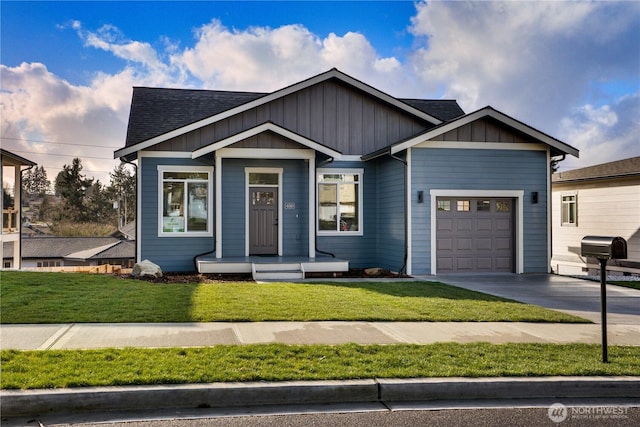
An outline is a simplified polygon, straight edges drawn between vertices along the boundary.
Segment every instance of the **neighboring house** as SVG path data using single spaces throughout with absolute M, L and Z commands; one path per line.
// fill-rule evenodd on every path
M 115 151 L 115 158 L 138 161 L 137 260 L 150 259 L 166 271 L 249 272 L 273 268 L 298 272 L 333 271 L 376 266 L 415 275 L 466 272 L 549 272 L 550 255 L 550 162 L 554 156 L 578 155 L 578 150 L 488 106 L 466 115 L 454 100 L 398 99 L 334 69 L 272 93 L 255 93 L 134 87 L 125 147 Z
M 22 268 L 97 266 L 105 264 L 118 265 L 129 269 L 133 265 L 135 242 L 126 241 L 111 237 L 30 237 L 22 240 Z M 12 250 L 14 242 L 5 242 L 4 247 L 5 253 Z M 13 261 L 9 258 L 5 258 L 3 262 L 8 263 Z
M 557 274 L 579 275 L 591 273 L 600 268 L 596 259 L 586 259 L 581 256 L 581 239 L 587 235 L 616 236 L 623 237 L 627 242 L 628 260 L 609 260 L 608 271 L 620 274 L 640 274 L 640 156 L 627 159 L 553 174 L 552 180 L 553 212 L 552 216 L 553 246 L 552 268 Z
M 20 268 L 21 217 L 21 202 L 22 198 L 21 191 L 22 175 L 23 167 L 32 168 L 36 163 L 3 149 L 0 149 L 0 176 L 2 176 L 2 183 L 3 195 L 1 203 L 2 217 L 2 230 L 0 236 L 0 257 L 3 261 L 2 268 Z M 5 243 L 11 243 L 11 250 L 8 252 L 4 251 Z M 5 193 L 8 189 L 14 194 Z

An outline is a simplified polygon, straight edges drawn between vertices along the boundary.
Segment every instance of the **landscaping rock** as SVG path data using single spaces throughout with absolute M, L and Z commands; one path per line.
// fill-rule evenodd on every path
M 152 262 L 148 260 L 144 260 L 135 264 L 132 270 L 132 276 L 136 277 L 149 276 L 159 278 L 163 276 L 162 270 L 159 266 Z
M 368 268 L 364 270 L 365 275 L 368 276 L 380 276 L 384 274 L 385 272 L 385 270 L 381 268 Z

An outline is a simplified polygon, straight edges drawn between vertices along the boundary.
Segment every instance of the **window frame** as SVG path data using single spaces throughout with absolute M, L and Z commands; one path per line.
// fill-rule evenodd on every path
M 158 197 L 157 215 L 158 219 L 158 237 L 209 237 L 213 236 L 213 180 L 214 166 L 203 166 L 157 165 L 158 177 L 158 185 L 157 189 Z M 186 198 L 188 194 L 188 187 L 189 183 L 201 183 L 206 181 L 207 185 L 207 231 L 164 231 L 163 224 L 164 182 L 165 184 L 164 172 L 187 173 L 207 173 L 207 180 L 186 179 L 166 180 L 168 181 L 179 181 L 185 183 L 184 197 Z M 184 206 L 188 212 L 188 201 Z M 185 215 L 185 224 L 189 222 Z
M 560 210 L 561 222 L 561 226 L 566 227 L 578 227 L 578 195 L 576 191 L 571 193 L 565 193 L 561 194 L 560 201 L 561 208 Z M 570 217 L 566 216 L 568 215 L 567 209 L 573 204 L 573 209 L 574 217 L 572 222 Z M 565 197 L 573 197 L 573 200 L 565 201 Z M 568 220 L 564 221 L 566 217 Z M 567 213 L 567 215 L 564 214 Z
M 355 169 L 339 168 L 322 168 L 316 170 L 316 219 L 315 223 L 316 231 L 318 236 L 362 236 L 364 233 L 364 228 L 363 213 L 364 209 L 363 202 L 363 185 L 364 169 L 360 168 Z M 337 215 L 339 218 L 340 196 L 339 185 L 341 184 L 337 182 L 325 182 L 323 179 L 324 175 L 358 175 L 358 180 L 351 183 L 357 186 L 357 216 L 358 230 L 354 231 L 349 230 L 343 231 L 339 229 L 338 222 L 336 220 L 336 230 L 321 230 L 319 226 L 320 224 L 320 184 L 326 185 L 331 184 L 336 185 L 336 202 L 338 210 Z

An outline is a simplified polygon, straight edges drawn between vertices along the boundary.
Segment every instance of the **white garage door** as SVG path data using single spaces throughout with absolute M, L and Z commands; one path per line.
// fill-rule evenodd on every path
M 438 197 L 436 201 L 437 205 L 436 215 L 437 273 L 492 272 L 514 272 L 514 199 L 507 199 L 444 197 Z

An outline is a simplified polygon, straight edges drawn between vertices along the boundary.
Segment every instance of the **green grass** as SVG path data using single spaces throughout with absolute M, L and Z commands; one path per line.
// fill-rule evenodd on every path
M 373 378 L 537 376 L 589 376 L 640 375 L 640 347 L 614 346 L 609 348 L 609 364 L 601 363 L 601 346 L 586 344 L 554 345 L 550 344 L 532 344 L 440 343 L 429 345 L 337 345 L 288 346 L 280 344 L 208 347 L 204 348 L 126 349 L 44 351 L 24 351 L 6 350 L 1 352 L 2 370 L 1 388 L 6 389 L 29 389 L 129 385 L 178 384 L 247 381 L 330 380 Z
M 62 273 L 2 272 L 0 292 L 0 320 L 2 324 L 57 323 L 260 321 L 323 321 L 332 320 L 391 321 L 502 321 L 583 323 L 587 320 L 556 311 L 517 302 L 435 282 L 392 282 L 306 283 L 302 284 L 282 283 L 259 284 L 252 282 L 237 282 L 170 284 L 118 278 L 114 276 Z
M 609 281 L 608 279 L 607 283 L 609 284 L 613 284 L 619 286 L 627 287 L 640 290 L 640 281 Z

